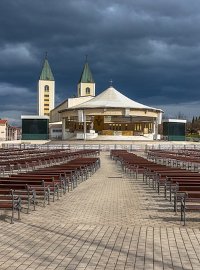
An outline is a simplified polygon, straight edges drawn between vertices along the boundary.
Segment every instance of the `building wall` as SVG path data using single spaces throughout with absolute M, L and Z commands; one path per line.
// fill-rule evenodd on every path
M 85 96 L 95 96 L 95 83 L 79 83 L 78 86 L 78 97 Z M 87 93 L 86 88 L 90 88 L 90 93 Z
M 52 139 L 62 139 L 62 122 L 57 122 L 55 123 L 50 123 L 49 126 L 49 138 Z
M 116 108 L 116 109 L 111 108 L 101 109 L 96 108 L 98 109 L 93 108 L 95 109 L 85 109 L 86 116 L 87 115 L 98 115 L 111 116 L 109 115 L 117 116 L 121 116 L 125 115 L 125 109 Z M 130 109 L 130 111 L 129 115 L 132 116 L 137 116 L 148 117 L 157 118 L 160 114 L 160 112 L 154 111 L 140 110 L 134 109 Z M 70 116 L 77 116 L 78 114 L 78 110 L 73 110 L 69 111 L 66 111 L 61 113 L 63 118 Z
M 7 123 L 5 124 L 0 124 L 0 140 L 5 141 L 7 138 Z
M 57 111 L 62 110 L 68 108 L 68 100 L 65 101 L 52 110 L 50 112 L 50 121 L 51 123 L 56 122 L 62 121 L 62 115 Z
M 55 81 L 51 81 L 39 80 L 38 87 L 38 115 L 42 116 L 45 115 L 49 115 L 50 111 L 55 108 Z M 45 87 L 46 85 L 49 86 L 49 91 L 45 91 Z M 45 106 L 46 105 L 48 106 Z
M 82 96 L 84 97 L 73 98 L 69 98 L 68 101 L 68 108 L 75 106 L 90 100 L 94 98 L 91 96 Z
M 94 97 L 90 96 L 85 96 L 87 97 L 71 98 L 70 98 L 62 103 L 52 110 L 50 112 L 50 121 L 51 123 L 56 122 L 62 121 L 62 115 L 58 112 L 61 110 L 69 108 L 73 106 L 75 106 L 87 101 L 91 100 Z

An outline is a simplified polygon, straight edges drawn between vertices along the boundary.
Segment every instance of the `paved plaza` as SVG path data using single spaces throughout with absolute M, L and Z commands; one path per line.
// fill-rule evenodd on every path
M 185 269 L 200 269 L 200 234 L 199 227 L 200 215 L 189 213 L 186 227 L 180 223 L 180 215 L 174 215 L 171 203 L 163 198 L 163 194 L 158 195 L 140 179 L 137 180 L 122 173 L 120 166 L 110 159 L 109 152 L 101 152 L 101 168 L 86 181 L 80 184 L 77 188 L 63 196 L 57 201 L 45 207 L 37 207 L 36 211 L 29 214 L 22 214 L 22 220 L 11 225 L 8 219 L 4 220 L 4 215 L 1 215 L 0 226 L 1 243 L 0 248 L 0 270 L 6 269 L 11 270 L 37 269 L 78 270 L 100 270 L 107 269 L 111 270 L 154 269 L 173 269 L 178 270 Z

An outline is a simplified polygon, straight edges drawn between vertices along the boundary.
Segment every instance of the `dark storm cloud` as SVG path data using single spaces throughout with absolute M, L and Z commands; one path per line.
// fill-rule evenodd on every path
M 200 83 L 200 32 L 199 28 L 200 22 L 200 2 L 194 0 L 190 1 L 186 0 L 159 0 L 155 1 L 143 0 L 110 1 L 100 0 L 91 1 L 77 0 L 60 0 L 56 1 L 50 0 L 0 0 L 0 117 L 8 117 L 12 119 L 19 119 L 20 114 L 36 113 L 36 105 L 37 83 L 45 52 L 48 51 L 48 56 L 56 81 L 56 99 L 58 103 L 67 97 L 76 93 L 76 89 L 84 61 L 85 54 L 89 54 L 89 61 L 96 83 L 97 93 L 108 87 L 110 78 L 113 79 L 115 87 L 131 98 L 148 105 L 157 106 L 175 114 L 179 103 L 181 110 L 185 109 L 193 113 L 200 114 L 197 104 L 200 99 L 199 87 Z M 196 111 L 189 109 L 195 107 Z

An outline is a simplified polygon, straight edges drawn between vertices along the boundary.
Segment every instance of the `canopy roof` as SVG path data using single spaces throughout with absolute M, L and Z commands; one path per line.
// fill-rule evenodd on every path
M 162 110 L 147 106 L 140 103 L 134 101 L 122 94 L 114 88 L 111 86 L 100 94 L 92 99 L 88 101 L 72 107 L 69 109 L 80 109 L 99 108 L 118 108 L 147 109 L 152 110 L 163 111 Z

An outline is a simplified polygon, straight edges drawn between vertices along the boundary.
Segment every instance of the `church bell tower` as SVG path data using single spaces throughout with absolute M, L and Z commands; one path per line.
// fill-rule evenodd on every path
M 55 82 L 54 77 L 52 72 L 46 54 L 44 61 L 41 73 L 38 84 L 38 115 L 41 116 L 45 116 L 43 115 L 49 116 L 50 111 L 55 108 Z
M 95 83 L 90 69 L 86 56 L 86 61 L 84 65 L 83 69 L 78 85 L 78 97 L 89 96 L 95 96 Z

